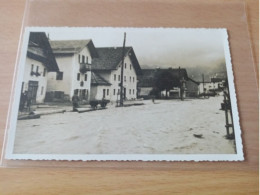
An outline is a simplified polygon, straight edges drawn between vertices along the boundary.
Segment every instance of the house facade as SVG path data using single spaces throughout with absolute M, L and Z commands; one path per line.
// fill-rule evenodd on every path
M 90 98 L 91 78 L 91 67 L 93 58 L 99 57 L 98 56 L 93 43 L 92 40 L 62 40 L 60 41 L 50 41 L 50 43 L 58 65 L 59 67 L 59 72 L 50 74 L 48 76 L 48 86 L 47 88 L 48 100 L 60 99 L 61 100 L 70 100 L 74 94 L 77 94 L 81 100 L 86 100 L 87 102 Z
M 227 78 L 225 73 L 223 73 L 219 76 L 215 76 L 210 78 L 210 81 L 206 81 L 202 82 L 199 83 L 199 93 L 202 94 L 205 92 L 205 93 L 218 92 L 222 91 L 224 87 L 224 83 L 226 82 L 226 78 Z
M 21 93 L 25 93 L 26 91 L 27 100 L 30 100 L 30 104 L 43 103 L 46 97 L 47 83 L 47 78 L 49 74 L 55 73 L 59 71 L 59 69 L 54 56 L 47 37 L 45 33 L 41 32 L 31 32 L 29 38 L 28 48 L 27 53 L 25 64 L 24 74 Z
M 132 100 L 137 98 L 137 76 L 143 73 L 142 72 L 134 51 L 132 47 L 126 47 L 125 50 L 124 60 L 124 64 L 122 64 L 122 59 L 123 47 L 106 47 L 104 48 L 96 48 L 99 57 L 93 60 L 92 69 L 93 74 L 96 79 L 93 78 L 91 84 L 91 99 L 95 99 L 99 100 L 102 99 L 106 99 L 112 101 L 118 101 L 120 98 L 120 87 L 121 79 L 123 79 L 123 96 L 124 100 Z M 121 68 L 123 68 L 123 78 L 121 74 Z
M 202 94 L 205 92 L 205 93 L 209 93 L 215 91 L 219 89 L 219 87 L 218 83 L 214 82 L 200 82 L 199 85 L 199 93 Z

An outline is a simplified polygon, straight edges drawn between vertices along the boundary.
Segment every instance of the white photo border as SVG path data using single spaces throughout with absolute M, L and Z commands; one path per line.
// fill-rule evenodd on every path
M 227 29 L 223 28 L 184 28 L 183 29 L 219 30 L 222 33 L 225 57 L 226 67 L 228 78 L 228 82 L 230 94 L 235 136 L 236 154 L 86 154 L 82 155 L 58 154 L 14 154 L 13 152 L 14 146 L 18 112 L 21 88 L 27 51 L 30 32 L 40 32 L 54 30 L 58 30 L 62 31 L 65 29 L 71 29 L 104 28 L 117 28 L 115 27 L 26 27 L 24 31 L 19 64 L 17 60 L 16 69 L 16 79 L 13 84 L 13 97 L 11 97 L 12 102 L 9 108 L 9 113 L 4 141 L 5 147 L 3 147 L 2 156 L 7 160 L 58 160 L 79 161 L 77 160 L 86 161 L 136 161 L 243 161 L 244 159 L 240 125 L 239 120 L 239 116 L 234 81 L 228 37 Z M 125 28 L 121 27 L 117 29 L 141 29 L 143 28 L 133 28 L 127 27 Z M 182 28 L 161 28 L 161 29 L 182 29 Z M 146 27 L 142 29 L 160 29 L 158 28 L 146 28 Z

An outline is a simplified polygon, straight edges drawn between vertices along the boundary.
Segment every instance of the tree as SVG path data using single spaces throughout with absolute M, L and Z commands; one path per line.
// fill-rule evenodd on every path
M 166 98 L 168 97 L 167 93 L 168 95 L 169 90 L 173 89 L 173 87 L 177 85 L 178 79 L 173 76 L 170 71 L 166 70 L 162 71 L 161 73 L 161 71 L 156 74 L 155 76 L 155 80 L 154 87 L 155 91 L 159 91 L 160 92 L 166 90 Z

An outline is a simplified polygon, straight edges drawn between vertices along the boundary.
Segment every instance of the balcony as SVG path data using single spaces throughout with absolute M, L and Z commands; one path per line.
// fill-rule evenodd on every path
M 85 63 L 80 63 L 80 71 L 79 69 L 80 73 L 82 73 L 83 74 L 87 72 L 87 71 L 91 71 L 91 64 Z
M 33 76 L 35 75 L 37 77 L 41 75 L 38 71 L 36 72 L 32 71 L 31 70 L 30 75 Z

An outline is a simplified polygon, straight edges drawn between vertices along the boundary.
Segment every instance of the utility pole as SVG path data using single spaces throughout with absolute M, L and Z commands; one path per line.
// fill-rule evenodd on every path
M 204 79 L 204 74 L 202 74 L 203 86 L 203 93 L 205 99 L 205 92 Z
M 179 87 L 179 94 L 181 101 L 182 99 L 182 91 L 181 86 L 182 84 L 180 70 L 181 72 L 180 67 L 180 65 L 178 69 L 178 73 Z
M 121 72 L 120 92 L 120 105 L 122 108 L 123 104 L 123 89 L 124 91 L 123 82 L 124 77 L 123 79 L 124 68 L 124 64 L 125 50 L 124 52 L 125 48 L 126 34 L 125 32 L 124 35 L 124 39 L 123 43 L 122 56 Z

